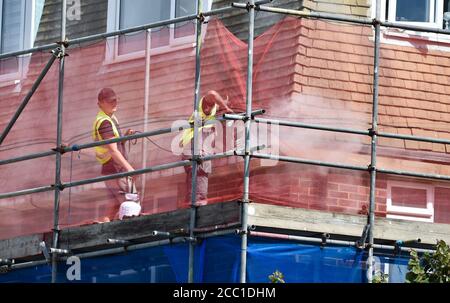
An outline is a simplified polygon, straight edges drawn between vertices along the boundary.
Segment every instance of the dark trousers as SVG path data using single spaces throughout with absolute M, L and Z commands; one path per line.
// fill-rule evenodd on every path
M 208 179 L 209 175 L 205 173 L 199 168 L 198 170 L 196 184 L 196 202 L 202 201 L 203 200 L 207 200 L 208 188 Z M 189 169 L 189 170 L 186 175 L 186 194 L 187 192 L 186 199 L 187 201 L 191 201 L 192 189 L 192 169 Z

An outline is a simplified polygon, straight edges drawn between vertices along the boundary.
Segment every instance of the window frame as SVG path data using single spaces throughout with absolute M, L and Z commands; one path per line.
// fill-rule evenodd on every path
M 20 46 L 19 50 L 27 49 L 32 47 L 34 42 L 33 35 L 35 31 L 35 24 L 36 0 L 22 0 L 21 23 L 21 31 Z M 20 79 L 22 78 L 22 75 L 26 73 L 28 65 L 24 64 L 24 60 L 20 59 L 18 62 L 18 67 L 16 72 L 0 74 L 0 87 L 7 85 L 20 83 Z M 0 38 L 1 40 L 2 30 L 3 4 L 4 0 L 0 0 Z M 31 54 L 27 54 L 22 57 L 31 56 Z
M 434 223 L 434 186 L 426 184 L 403 181 L 388 181 L 387 184 L 386 212 L 386 218 L 391 219 L 398 219 L 414 221 L 427 222 Z M 412 207 L 400 206 L 396 206 L 392 204 L 392 187 L 398 187 L 416 189 L 422 189 L 426 190 L 427 202 L 427 208 Z
M 450 50 L 450 35 L 430 33 L 420 31 L 406 30 L 394 28 L 382 28 L 381 43 L 401 46 L 414 47 L 414 45 L 408 39 L 420 39 L 430 43 L 427 43 L 427 47 L 431 50 L 435 50 L 449 52 Z M 432 23 L 422 22 L 418 22 L 398 21 L 386 19 L 386 0 L 381 0 L 381 9 L 380 14 L 381 16 L 380 21 L 391 21 L 392 23 L 413 25 L 417 26 L 433 28 L 442 28 L 443 26 L 444 0 L 436 0 L 439 10 L 436 21 Z M 376 18 L 376 0 L 371 0 L 371 18 Z M 389 3 L 391 7 L 391 2 L 395 2 L 398 0 L 390 0 Z M 390 9 L 391 13 L 394 10 Z M 394 17 L 395 15 L 395 9 L 394 11 Z
M 389 0 L 388 8 L 385 1 L 387 0 L 381 0 L 381 20 L 390 22 L 395 23 L 434 28 L 443 28 L 443 20 L 444 0 L 430 0 L 430 20 L 436 20 L 432 22 L 424 22 L 402 21 L 396 21 L 396 10 L 397 0 Z M 376 13 L 376 0 L 372 0 L 372 17 L 375 17 Z M 386 21 L 386 7 L 388 10 L 388 17 Z
M 188 36 L 177 38 L 174 37 L 175 31 L 175 24 L 169 24 L 169 44 L 167 45 L 155 48 L 150 48 L 150 54 L 154 55 L 187 48 L 195 46 L 195 34 Z M 119 41 L 118 36 L 107 38 L 108 47 L 105 59 L 106 63 L 113 63 L 126 61 L 145 57 L 145 49 L 140 51 L 132 52 L 125 54 L 119 54 Z M 120 20 L 120 16 L 121 0 L 108 0 L 107 21 L 107 32 L 111 32 L 119 30 Z M 171 3 L 170 19 L 175 18 L 176 5 L 176 0 L 169 0 Z M 208 10 L 211 8 L 212 0 L 205 0 L 203 3 L 203 10 Z M 147 40 L 151 35 L 151 29 L 147 29 Z

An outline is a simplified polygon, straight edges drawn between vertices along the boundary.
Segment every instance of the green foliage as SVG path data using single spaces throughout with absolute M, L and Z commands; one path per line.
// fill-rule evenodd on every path
M 269 275 L 269 279 L 271 283 L 285 283 L 284 279 L 284 275 L 280 271 L 276 270 L 273 274 Z
M 444 240 L 438 240 L 436 250 L 433 254 L 425 253 L 421 259 L 417 252 L 413 250 L 410 252 L 411 258 L 408 265 L 409 271 L 406 276 L 406 283 L 450 283 L 450 249 Z
M 377 271 L 373 277 L 372 282 L 373 283 L 388 283 L 388 281 L 389 275 L 381 272 L 382 271 L 378 271 L 378 273 Z

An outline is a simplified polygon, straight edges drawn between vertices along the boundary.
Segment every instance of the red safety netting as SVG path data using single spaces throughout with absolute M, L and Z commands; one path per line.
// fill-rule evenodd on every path
M 55 146 L 56 138 L 56 121 L 58 74 L 58 61 L 55 61 L 31 99 L 1 145 L 0 150 L 0 159 L 4 160 L 43 151 L 48 151 Z M 43 69 L 51 58 L 51 53 L 43 52 L 9 59 L 1 60 L 0 69 L 1 76 L 0 91 L 1 121 L 0 126 L 2 133 Z M 0 223 L 0 238 L 8 238 L 37 231 L 48 231 L 52 227 L 54 193 L 50 191 L 31 195 L 21 196 L 0 200 L 0 214 L 3 218 Z M 24 190 L 53 184 L 55 179 L 55 156 L 14 163 L 0 166 L 0 188 L 2 193 Z
M 329 22 L 286 18 L 274 25 L 254 40 L 253 91 L 253 109 L 266 109 L 265 118 L 366 130 L 371 127 L 373 60 L 373 34 L 370 27 Z M 123 134 L 128 128 L 143 132 L 186 124 L 193 111 L 195 84 L 195 39 L 192 21 L 181 26 L 167 27 L 114 38 L 86 45 L 71 46 L 66 62 L 64 100 L 63 143 L 69 145 L 91 142 L 92 125 L 98 111 L 97 95 L 102 88 L 114 88 L 119 100 L 117 114 Z M 369 176 L 368 172 L 315 166 L 262 159 L 251 159 L 250 199 L 257 202 L 361 215 L 367 214 L 369 195 Z M 370 139 L 363 136 L 253 123 L 251 147 L 266 145 L 259 153 L 363 167 L 370 164 Z M 247 68 L 247 44 L 234 36 L 219 19 L 212 19 L 202 27 L 200 98 L 215 89 L 226 101 L 235 114 L 245 111 Z M 1 159 L 53 148 L 55 143 L 57 86 L 57 72 L 53 69 L 21 118 L 34 121 L 20 133 L 19 122 L 0 149 Z M 143 215 L 190 207 L 190 182 L 189 169 L 181 166 L 140 175 L 136 181 Z M 81 225 L 116 218 L 121 201 L 113 196 L 104 181 L 64 189 L 61 196 L 60 227 Z M 1 200 L 0 213 L 9 219 L 0 223 L 0 239 L 49 230 L 52 224 L 52 192 Z M 179 145 L 183 133 L 177 131 L 125 143 L 130 164 L 136 169 L 157 166 L 190 158 L 190 147 L 186 146 L 183 153 Z M 243 158 L 233 156 L 210 161 L 211 169 L 205 188 L 205 179 L 199 180 L 198 190 L 205 190 L 207 204 L 241 199 L 243 190 Z M 2 193 L 54 183 L 54 156 L 0 167 Z M 62 155 L 62 180 L 67 183 L 106 175 L 95 158 L 94 149 Z M 244 148 L 243 122 L 216 122 L 214 144 L 202 135 L 202 150 L 208 155 Z M 386 216 L 389 198 L 399 205 L 408 205 L 403 199 L 404 188 L 392 187 L 391 177 L 380 174 L 377 180 L 376 197 L 376 215 Z M 2 91 L 2 106 L 6 109 L 1 121 L 4 126 L 30 85 L 21 87 L 11 86 Z M 437 222 L 447 222 L 446 186 L 440 186 L 434 198 L 441 205 L 433 210 Z M 45 61 L 42 54 L 32 55 L 30 67 L 24 75 L 24 83 L 32 83 Z M 380 127 L 384 127 L 388 115 L 383 106 L 390 102 L 381 89 Z M 422 205 L 423 191 L 416 193 L 419 200 L 415 205 Z M 28 140 L 37 144 L 19 145 Z M 24 172 L 25 165 L 32 167 Z

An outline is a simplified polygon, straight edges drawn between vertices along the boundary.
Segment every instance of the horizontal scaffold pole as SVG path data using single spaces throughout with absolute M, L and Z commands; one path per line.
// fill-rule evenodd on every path
M 66 183 L 61 183 L 61 190 L 66 188 L 79 186 L 89 184 L 101 182 L 109 180 L 117 179 L 130 176 L 141 175 L 146 173 L 164 170 L 179 167 L 187 166 L 191 165 L 192 161 L 190 160 L 184 160 L 165 164 L 159 165 L 136 170 L 131 172 L 118 173 L 100 177 L 92 178 Z M 31 194 L 35 193 L 51 191 L 55 189 L 54 184 L 49 186 L 44 186 L 35 188 L 0 194 L 0 199 L 10 198 L 13 197 Z M 202 161 L 206 161 L 228 157 L 236 155 L 236 151 L 228 151 L 223 153 L 201 157 L 197 158 Z
M 275 124 L 285 126 L 301 128 L 344 133 L 370 136 L 370 131 L 345 128 L 339 128 L 315 124 L 273 119 L 255 118 L 254 121 L 258 123 Z M 176 129 L 165 128 L 147 132 L 106 140 L 90 143 L 70 146 L 63 149 L 63 152 L 79 151 L 80 150 L 103 145 L 147 137 L 169 133 L 191 127 L 189 124 Z M 377 132 L 378 137 L 382 137 L 396 139 L 400 139 L 414 141 L 427 142 L 441 144 L 450 144 L 450 140 L 436 138 L 397 134 L 382 132 Z M 56 151 L 51 151 L 41 152 L 4 160 L 0 160 L 0 166 L 17 162 L 39 158 L 55 155 Z M 241 116 L 235 115 L 224 115 L 225 120 L 241 120 Z M 207 125 L 212 122 L 209 122 L 204 124 Z
M 275 13 L 290 15 L 307 18 L 322 19 L 326 20 L 339 21 L 358 24 L 369 25 L 374 25 L 379 24 L 384 27 L 394 28 L 414 31 L 440 34 L 449 35 L 450 31 L 443 29 L 412 25 L 391 22 L 387 22 L 374 19 L 355 17 L 344 15 L 328 13 L 316 12 L 309 12 L 291 9 L 287 9 L 274 7 L 262 6 L 257 6 L 256 10 Z M 246 9 L 246 4 L 240 3 L 234 3 L 231 5 L 237 8 Z
M 132 172 L 122 173 L 105 176 L 62 184 L 63 188 L 71 187 L 100 182 L 108 180 L 147 173 L 176 167 L 187 166 L 193 163 L 189 160 L 185 160 L 138 170 Z M 362 171 L 369 171 L 370 169 L 364 166 L 357 166 L 338 163 L 304 159 L 292 157 L 269 155 L 265 154 L 253 153 L 251 157 L 256 158 L 303 164 L 329 167 Z M 410 171 L 392 170 L 380 168 L 376 168 L 376 172 L 393 175 L 398 175 L 439 180 L 448 181 L 450 180 L 450 176 L 446 175 L 419 173 Z M 0 199 L 10 198 L 13 197 L 54 190 L 54 185 L 35 188 L 0 194 Z M 212 155 L 198 158 L 205 161 L 227 157 L 235 155 L 240 155 L 240 153 L 235 151 L 229 151 L 222 154 Z
M 272 238 L 289 240 L 301 242 L 318 243 L 323 243 L 322 239 L 318 237 L 296 236 L 295 235 L 283 234 L 265 232 L 253 231 L 249 231 L 250 236 Z M 354 241 L 346 241 L 342 240 L 326 239 L 326 244 L 344 246 L 355 247 L 357 243 Z M 395 250 L 397 249 L 394 245 L 375 244 L 372 246 L 376 249 L 385 250 Z M 434 250 L 420 248 L 413 248 L 416 252 L 423 253 L 425 252 L 432 253 L 436 251 Z M 411 247 L 402 246 L 398 248 L 398 249 L 405 252 L 410 252 Z
M 0 160 L 0 166 L 3 165 L 10 164 L 23 161 L 29 160 L 46 157 L 51 156 L 56 154 L 56 151 L 46 151 L 48 152 L 36 153 L 17 157 L 8 159 L 6 160 Z M 1 149 L 0 151 L 1 153 Z
M 94 147 L 99 146 L 107 145 L 107 144 L 120 142 L 142 138 L 165 134 L 173 132 L 176 132 L 191 128 L 193 127 L 189 124 L 185 124 L 180 126 L 176 128 L 164 128 L 146 132 L 139 133 L 131 135 L 105 140 L 90 143 L 82 144 L 76 144 L 62 148 L 61 152 L 63 153 L 77 151 Z M 4 160 L 0 160 L 0 166 L 2 165 L 9 164 L 26 160 L 30 160 L 49 156 L 54 155 L 58 151 L 52 150 L 50 151 L 40 152 Z M 211 120 L 204 123 L 204 125 L 212 125 L 216 123 L 221 119 Z
M 325 131 L 346 133 L 350 134 L 365 135 L 370 136 L 374 133 L 368 130 L 360 130 L 348 128 L 340 128 L 322 125 L 316 124 L 310 124 L 306 123 L 283 120 L 272 119 L 258 118 L 254 118 L 255 122 L 259 123 L 274 124 L 285 126 L 301 128 L 319 130 Z M 379 137 L 382 137 L 395 139 L 415 141 L 426 142 L 441 144 L 450 144 L 450 140 L 446 139 L 435 138 L 429 137 L 424 137 L 409 135 L 405 135 L 383 132 L 378 132 L 375 134 Z M 233 115 L 229 120 L 235 120 Z M 228 119 L 227 115 L 223 116 Z
M 259 123 L 272 124 L 283 126 L 295 127 L 300 128 L 319 130 L 326 131 L 346 133 L 353 134 L 364 135 L 368 135 L 371 133 L 367 130 L 360 130 L 345 128 L 338 128 L 315 124 L 310 124 L 299 122 L 290 121 L 284 120 L 269 119 L 261 118 L 254 118 L 255 122 Z

